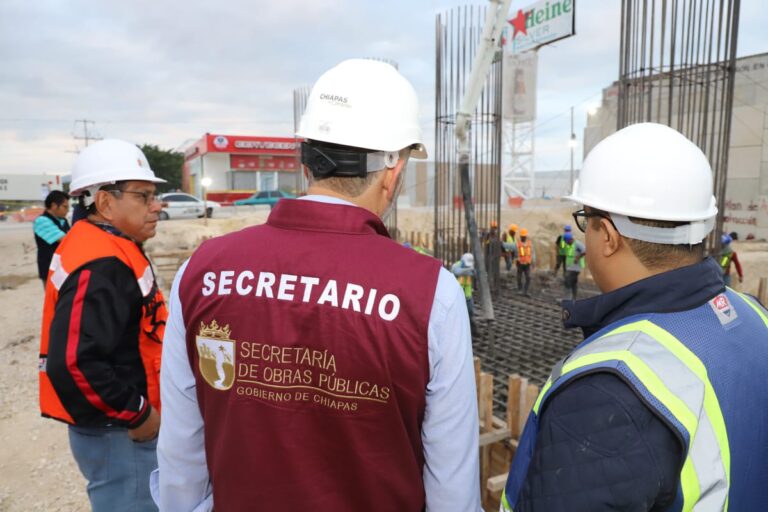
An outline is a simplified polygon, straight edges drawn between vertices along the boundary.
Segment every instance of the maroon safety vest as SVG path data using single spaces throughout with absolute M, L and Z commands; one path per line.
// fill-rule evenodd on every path
M 300 200 L 280 200 L 266 223 L 205 242 L 192 256 L 179 287 L 190 363 L 196 379 L 198 401 L 205 425 L 205 445 L 216 510 L 417 511 L 424 509 L 422 424 L 429 373 L 427 331 L 440 263 L 391 241 L 381 220 L 362 208 Z

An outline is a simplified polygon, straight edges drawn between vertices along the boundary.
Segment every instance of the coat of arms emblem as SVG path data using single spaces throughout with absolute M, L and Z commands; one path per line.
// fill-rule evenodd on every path
M 200 329 L 196 338 L 196 343 L 198 354 L 198 362 L 201 375 L 210 386 L 218 390 L 226 390 L 230 389 L 234 381 L 235 374 L 234 370 L 235 348 L 235 341 L 230 339 L 230 330 L 229 325 L 221 327 L 214 319 L 211 324 L 207 326 L 201 322 Z

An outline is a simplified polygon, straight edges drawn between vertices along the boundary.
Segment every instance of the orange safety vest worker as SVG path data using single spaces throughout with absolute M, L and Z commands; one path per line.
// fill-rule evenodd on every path
M 532 246 L 531 241 L 532 240 L 528 239 L 524 242 L 520 241 L 519 240 L 517 244 L 518 256 L 517 260 L 519 264 L 526 265 L 532 263 Z
M 70 274 L 87 264 L 103 258 L 117 258 L 133 271 L 143 298 L 142 311 L 138 336 L 138 349 L 146 376 L 146 396 L 152 407 L 160 411 L 159 376 L 163 334 L 168 313 L 162 293 L 156 285 L 154 273 L 147 258 L 133 241 L 107 232 L 86 220 L 76 223 L 65 238 L 61 242 L 52 259 L 46 287 L 41 336 L 39 374 L 39 394 L 41 414 L 71 424 L 77 424 L 63 398 L 58 395 L 46 371 L 51 326 L 59 297 L 59 291 Z M 78 388 L 90 405 L 99 410 L 109 417 L 129 424 L 141 416 L 146 404 L 138 411 L 117 411 L 109 405 L 92 389 L 91 385 L 79 369 L 75 347 L 67 347 L 67 366 Z M 70 322 L 70 334 L 79 326 Z

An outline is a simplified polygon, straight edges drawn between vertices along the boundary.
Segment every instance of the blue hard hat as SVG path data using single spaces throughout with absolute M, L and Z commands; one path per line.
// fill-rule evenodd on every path
M 564 230 L 567 234 L 568 233 L 572 231 L 572 229 L 571 225 L 565 225 Z
M 723 234 L 721 237 L 721 244 L 723 245 L 727 245 L 731 243 L 733 241 L 732 240 L 731 236 L 727 234 Z
M 566 232 L 563 236 L 563 237 L 566 242 L 570 242 L 573 240 L 573 236 L 571 232 Z

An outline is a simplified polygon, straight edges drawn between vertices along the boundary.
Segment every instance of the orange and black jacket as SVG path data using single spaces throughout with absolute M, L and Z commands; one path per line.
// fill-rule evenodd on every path
M 46 285 L 40 353 L 40 405 L 42 415 L 80 426 L 114 426 L 137 427 L 147 418 L 152 407 L 160 410 L 159 379 L 161 345 L 167 314 L 163 296 L 156 284 L 150 263 L 138 245 L 109 226 L 101 226 L 86 221 L 77 223 L 62 241 L 54 256 Z

